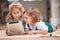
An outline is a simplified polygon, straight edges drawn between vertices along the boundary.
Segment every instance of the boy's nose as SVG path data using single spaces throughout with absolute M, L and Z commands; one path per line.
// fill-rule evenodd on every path
M 26 22 L 26 19 L 23 20 Z

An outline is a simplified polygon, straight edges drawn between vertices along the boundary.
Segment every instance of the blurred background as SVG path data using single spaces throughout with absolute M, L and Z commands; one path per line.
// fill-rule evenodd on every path
M 0 30 L 5 29 L 6 29 L 6 25 L 5 18 L 9 11 L 9 9 L 8 8 L 10 3 L 16 1 L 20 2 L 23 6 L 25 9 L 29 7 L 36 7 L 40 9 L 43 17 L 44 17 L 44 21 L 48 22 L 56 26 L 59 26 L 60 24 L 60 0 L 0 0 Z

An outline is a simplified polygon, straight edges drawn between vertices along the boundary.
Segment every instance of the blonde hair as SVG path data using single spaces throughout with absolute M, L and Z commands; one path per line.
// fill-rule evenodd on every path
M 29 7 L 31 8 L 26 9 L 23 14 L 25 14 L 25 13 L 29 16 L 31 16 L 32 20 L 33 23 L 38 22 L 42 19 L 42 16 L 40 10 L 37 8 Z
M 18 8 L 23 14 L 24 10 L 24 9 L 21 3 L 19 2 L 12 2 L 9 6 L 9 12 L 6 17 L 6 21 L 5 19 L 6 23 L 11 17 L 12 19 L 12 17 L 11 13 L 13 8 Z

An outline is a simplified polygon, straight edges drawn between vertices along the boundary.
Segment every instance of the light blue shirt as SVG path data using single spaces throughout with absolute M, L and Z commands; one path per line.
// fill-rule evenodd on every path
M 28 28 L 27 23 L 25 27 L 25 28 L 29 29 L 29 26 L 31 30 L 35 30 L 37 28 L 39 30 L 48 30 L 48 28 L 45 24 L 45 22 L 41 21 L 40 22 L 36 22 L 34 27 L 34 29 L 30 23 Z
M 31 31 L 32 30 L 34 30 L 38 27 L 36 26 L 32 27 L 32 25 L 30 23 L 28 28 L 27 24 L 28 25 L 27 23 L 26 26 L 27 30 L 30 26 Z

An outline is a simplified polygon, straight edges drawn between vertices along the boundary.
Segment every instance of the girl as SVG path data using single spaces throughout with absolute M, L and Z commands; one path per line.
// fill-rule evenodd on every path
M 10 4 L 9 7 L 9 12 L 7 16 L 6 17 L 6 22 L 10 23 L 13 22 L 18 22 L 22 20 L 23 21 L 21 18 L 23 11 L 24 13 L 24 9 L 21 4 L 22 3 L 16 2 L 14 2 Z M 14 32 L 10 30 L 9 32 L 7 29 L 7 34 L 10 35 L 14 35 Z M 24 33 L 21 31 L 19 31 L 18 34 L 20 34 L 20 35 Z M 22 23 L 23 23 L 23 22 L 22 21 Z
M 23 14 L 24 20 L 26 23 L 26 28 L 25 26 L 26 30 L 26 33 L 31 35 L 34 34 L 47 34 L 48 33 L 48 29 L 50 28 L 50 32 L 51 32 L 53 28 L 52 27 L 49 23 L 46 22 L 46 25 L 45 22 L 42 21 L 42 17 L 40 12 L 38 8 L 34 8 L 30 7 L 31 8 L 26 9 Z M 49 28 L 48 27 L 49 25 Z

